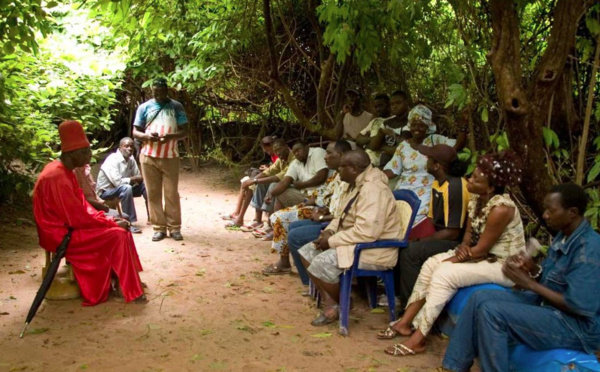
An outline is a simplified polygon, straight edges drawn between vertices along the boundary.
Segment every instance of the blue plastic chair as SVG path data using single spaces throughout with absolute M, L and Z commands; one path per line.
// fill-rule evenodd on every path
M 388 306 L 391 321 L 395 320 L 395 295 L 393 273 L 393 269 L 381 271 L 375 271 L 359 269 L 358 266 L 361 252 L 366 249 L 387 248 L 406 248 L 408 244 L 408 238 L 421 202 L 417 195 L 413 192 L 409 190 L 397 190 L 393 192 L 398 208 L 398 213 L 401 213 L 401 231 L 403 232 L 402 239 L 398 240 L 382 240 L 374 242 L 357 244 L 355 248 L 353 265 L 340 276 L 340 310 L 339 333 L 344 336 L 348 336 L 348 326 L 352 277 L 376 276 L 383 280 L 386 293 L 388 300 Z M 376 293 L 376 287 L 371 285 L 369 297 L 370 306 L 373 308 L 377 306 Z
M 566 349 L 554 349 L 539 351 L 534 350 L 524 344 L 519 344 L 511 348 L 509 359 L 511 372 L 560 372 L 565 371 L 600 372 L 600 364 L 595 356 L 581 351 Z M 449 318 L 446 324 L 442 324 L 443 332 L 449 335 L 451 330 L 458 320 L 472 293 L 478 290 L 489 289 L 507 291 L 512 289 L 493 284 L 482 284 L 459 289 L 453 298 L 446 306 L 445 310 Z

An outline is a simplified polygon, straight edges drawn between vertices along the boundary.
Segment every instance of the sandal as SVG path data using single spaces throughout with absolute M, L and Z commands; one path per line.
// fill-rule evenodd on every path
M 264 268 L 262 271 L 263 274 L 268 276 L 271 275 L 278 275 L 287 274 L 291 273 L 291 267 L 287 268 L 283 268 L 279 267 L 274 264 L 273 264 Z
M 226 215 L 222 215 L 219 217 L 223 220 L 232 220 L 237 217 L 232 214 L 228 214 Z
M 262 230 L 257 230 L 255 229 L 252 233 L 256 238 L 260 238 L 264 237 L 269 234 L 270 231 Z
M 393 339 L 399 335 L 399 333 L 390 326 L 383 330 L 378 332 L 377 335 L 377 339 L 385 340 L 389 340 Z
M 418 354 L 413 350 L 403 344 L 395 344 L 391 347 L 393 347 L 393 351 L 389 351 L 391 350 L 389 348 L 384 350 L 384 352 L 390 355 L 397 356 L 410 356 Z
M 335 305 L 333 306 L 324 308 L 321 312 L 318 317 L 314 319 L 311 323 L 311 325 L 315 326 L 319 326 L 331 324 L 339 319 L 339 305 Z M 325 315 L 325 311 L 333 309 L 337 312 L 336 313 L 333 317 L 328 317 Z
M 273 239 L 273 232 L 269 232 L 269 233 L 261 238 L 262 241 L 272 241 Z
M 240 230 L 244 232 L 251 232 L 258 228 L 262 225 L 262 223 L 258 221 L 254 221 L 250 224 L 244 225 L 240 227 Z

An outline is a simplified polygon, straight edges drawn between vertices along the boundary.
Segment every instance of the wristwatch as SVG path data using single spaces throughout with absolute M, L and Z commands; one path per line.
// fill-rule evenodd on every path
M 257 178 L 253 178 L 253 181 L 255 185 L 258 184 L 258 179 Z
M 318 220 L 319 218 L 319 221 L 322 221 L 324 219 L 324 215 L 320 215 L 322 216 L 319 216 Z

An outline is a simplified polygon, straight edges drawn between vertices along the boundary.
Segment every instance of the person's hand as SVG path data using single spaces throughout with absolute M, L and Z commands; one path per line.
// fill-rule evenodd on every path
M 132 184 L 132 185 L 141 183 L 143 180 L 142 176 L 140 175 L 136 176 L 134 176 L 130 178 L 130 184 Z
M 342 113 L 345 114 L 351 112 L 351 110 L 352 108 L 350 104 L 345 104 L 342 108 Z
M 155 142 L 159 140 L 159 136 L 157 132 L 153 132 L 153 133 L 146 134 L 145 139 L 146 140 L 153 142 Z
M 455 256 L 459 262 L 463 262 L 471 258 L 471 255 L 470 248 L 467 244 L 461 243 L 455 250 Z
M 328 240 L 333 234 L 334 233 L 329 230 L 324 230 L 320 235 L 318 239 L 314 241 L 315 247 L 320 250 L 324 251 L 330 248 L 328 241 Z
M 320 217 L 325 215 L 325 211 L 320 208 L 313 208 L 311 216 L 311 220 L 313 221 L 320 222 Z
M 254 181 L 254 179 L 248 179 L 244 181 L 241 186 L 245 189 L 249 187 L 250 186 L 255 184 Z
M 531 289 L 532 284 L 536 281 L 530 277 L 529 273 L 524 270 L 513 260 L 507 260 L 503 266 L 502 270 L 505 276 L 509 279 L 514 282 L 516 287 L 523 289 Z
M 298 189 L 299 190 L 304 188 L 305 187 L 304 182 L 296 180 L 293 184 L 294 188 Z
M 316 205 L 316 196 L 311 196 L 305 199 L 306 200 L 303 204 L 306 206 L 312 206 Z
M 260 165 L 259 170 L 262 171 L 263 171 L 269 168 L 269 166 L 267 165 L 262 164 L 264 165 Z
M 272 200 L 272 196 L 269 194 L 267 194 L 264 200 L 264 203 L 269 204 L 271 204 Z
M 380 127 L 380 132 L 381 132 L 385 135 L 390 136 L 394 136 L 395 134 L 395 133 L 391 128 L 383 127 L 381 129 Z
M 117 218 L 115 218 L 115 223 L 120 227 L 126 230 L 128 230 L 130 225 L 131 224 L 127 221 L 123 219 Z

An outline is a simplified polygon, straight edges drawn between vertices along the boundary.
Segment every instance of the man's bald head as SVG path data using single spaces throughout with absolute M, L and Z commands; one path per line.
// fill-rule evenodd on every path
M 361 149 L 356 150 L 352 150 L 345 153 L 344 154 L 342 159 L 347 159 L 348 163 L 356 167 L 361 170 L 361 172 L 365 170 L 371 163 L 370 159 L 367 153 Z
M 338 170 L 341 180 L 346 182 L 349 184 L 354 185 L 356 179 L 359 175 L 365 171 L 370 164 L 370 159 L 367 153 L 363 150 L 353 150 L 347 152 L 343 154 Z

